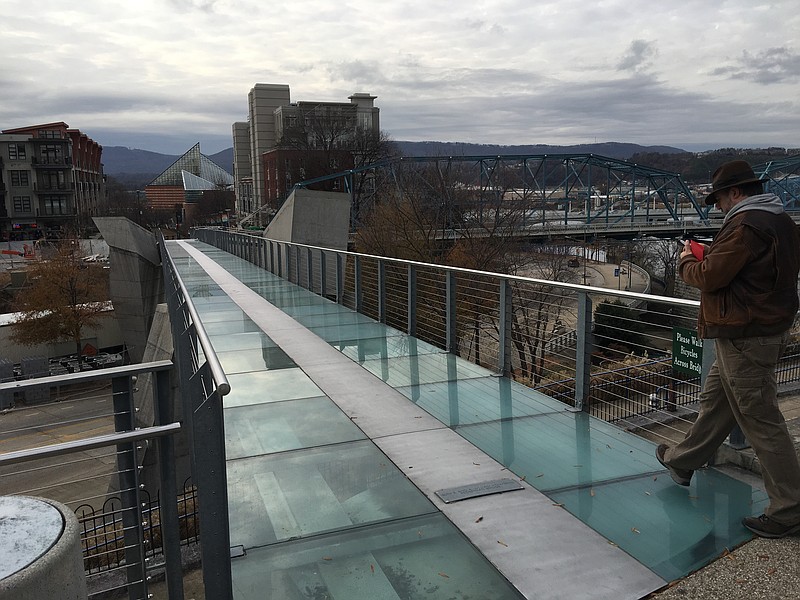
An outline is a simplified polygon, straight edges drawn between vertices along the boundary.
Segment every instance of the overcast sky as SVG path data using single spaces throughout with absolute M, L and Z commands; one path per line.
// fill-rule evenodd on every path
M 247 119 L 247 93 L 255 83 L 288 83 L 292 101 L 345 101 L 354 91 L 376 94 L 383 128 L 393 139 L 510 144 L 569 144 L 611 141 L 670 145 L 692 150 L 726 147 L 765 146 L 800 147 L 800 19 L 797 0 L 762 2 L 755 0 L 482 0 L 304 0 L 280 3 L 245 0 L 1 0 L 0 5 L 0 129 L 62 120 L 99 142 L 179 155 L 199 140 L 203 154 L 212 154 L 231 146 L 231 123 Z

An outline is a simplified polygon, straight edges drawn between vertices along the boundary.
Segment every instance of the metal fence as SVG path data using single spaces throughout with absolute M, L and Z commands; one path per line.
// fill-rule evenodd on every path
M 126 592 L 131 599 L 147 599 L 147 580 L 155 564 L 147 562 L 146 531 L 149 516 L 141 485 L 142 454 L 145 446 L 151 447 L 157 456 L 162 505 L 159 513 L 161 564 L 166 566 L 168 580 L 177 591 L 171 598 L 182 598 L 178 511 L 174 471 L 174 446 L 172 438 L 181 428 L 157 403 L 168 391 L 172 361 L 156 361 L 92 371 L 0 383 L 0 391 L 26 395 L 27 400 L 2 414 L 4 427 L 0 436 L 0 482 L 4 494 L 19 494 L 50 498 L 84 514 L 90 508 L 105 525 L 83 539 L 84 546 L 94 549 L 87 562 L 87 584 L 91 598 Z M 133 396 L 137 380 L 148 373 L 153 375 L 155 421 L 151 426 L 137 427 Z M 117 579 L 97 577 L 101 571 L 118 573 Z M 76 389 L 89 393 L 71 396 Z M 115 497 L 113 508 L 108 502 L 109 495 Z M 111 381 L 109 385 L 92 385 Z M 103 570 L 92 565 L 104 565 Z
M 205 597 L 223 600 L 232 598 L 227 493 L 225 474 L 224 430 L 222 424 L 222 397 L 231 389 L 188 295 L 165 248 L 163 238 L 159 240 L 175 353 L 174 362 L 165 360 L 55 376 L 0 382 L 0 398 L 4 399 L 0 435 L 0 488 L 3 494 L 25 494 L 53 499 L 71 507 L 82 523 L 87 583 L 91 598 L 126 595 L 130 600 L 148 599 L 148 582 L 155 570 L 164 570 L 168 597 L 172 600 L 184 599 L 180 544 L 200 539 Z M 188 437 L 193 487 L 178 495 L 174 435 L 180 432 Z M 138 419 L 133 393 L 147 381 L 152 381 L 152 403 L 148 406 L 149 424 Z M 158 497 L 151 500 L 142 485 L 144 468 L 157 470 Z M 143 463 L 143 453 L 152 453 L 152 462 Z M 177 374 L 176 386 L 170 384 L 171 374 Z
M 98 509 L 92 504 L 81 504 L 75 511 L 80 528 L 85 572 L 90 575 L 116 569 L 125 559 L 124 552 L 123 509 L 122 500 L 119 496 L 113 496 L 106 499 Z M 141 490 L 142 534 L 145 559 L 157 559 L 164 553 L 164 542 L 167 534 L 162 525 L 160 492 L 153 497 L 147 490 Z M 183 490 L 177 497 L 179 538 L 181 546 L 199 543 L 199 525 L 196 488 L 188 480 L 184 483 Z
M 695 327 L 699 301 L 653 295 L 641 270 L 625 261 L 610 264 L 578 255 L 567 246 L 552 245 L 543 247 L 517 271 L 537 276 L 513 276 L 321 248 L 266 239 L 257 235 L 218 229 L 197 229 L 195 237 L 245 259 L 318 294 L 496 372 L 505 374 L 570 406 L 624 426 L 649 427 L 658 424 L 668 432 L 691 420 L 696 409 L 702 375 L 713 361 L 713 343 L 696 339 Z M 796 352 L 785 357 L 778 374 L 782 383 L 799 378 Z M 582 281 L 602 282 L 606 285 L 583 285 Z

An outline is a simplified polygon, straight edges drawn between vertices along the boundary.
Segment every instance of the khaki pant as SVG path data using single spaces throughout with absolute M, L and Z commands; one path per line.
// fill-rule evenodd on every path
M 665 460 L 673 469 L 696 470 L 708 462 L 737 422 L 759 459 L 766 490 L 771 503 L 764 513 L 779 524 L 790 525 L 800 523 L 800 463 L 784 419 L 777 402 L 776 365 L 786 345 L 788 334 L 774 336 L 715 340 L 716 360 L 709 372 L 700 397 L 700 411 L 697 419 L 683 441 L 666 451 Z

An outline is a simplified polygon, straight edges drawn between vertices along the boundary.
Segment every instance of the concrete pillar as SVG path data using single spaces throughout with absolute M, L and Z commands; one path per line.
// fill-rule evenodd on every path
M 26 496 L 1 496 L 0 501 L 0 587 L 0 600 L 86 600 L 87 593 L 80 539 L 79 523 L 74 513 L 64 505 L 49 499 Z

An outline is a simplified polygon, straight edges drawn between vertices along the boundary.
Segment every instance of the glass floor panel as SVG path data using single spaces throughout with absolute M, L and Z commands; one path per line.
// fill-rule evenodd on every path
M 267 346 L 261 348 L 219 352 L 216 353 L 226 375 L 254 371 L 283 369 L 297 366 L 285 352 L 276 346 Z
M 383 324 L 372 321 L 367 323 L 347 325 L 319 326 L 308 329 L 329 343 L 333 344 L 346 340 L 350 340 L 362 338 L 376 338 L 384 336 L 404 335 L 402 332 Z
M 322 392 L 306 375 L 300 368 L 290 368 L 271 371 L 255 372 L 228 376 L 232 391 L 222 399 L 224 408 L 230 408 L 255 404 L 261 404 L 281 401 L 324 396 Z
M 365 323 L 374 323 L 374 320 L 362 314 L 350 311 L 341 311 L 314 315 L 292 315 L 294 319 L 307 328 L 312 329 L 316 327 L 342 326 Z
M 226 458 L 231 459 L 260 455 L 361 439 L 366 436 L 326 397 L 321 397 L 235 407 L 224 407 L 226 450 Z
M 331 344 L 337 349 L 353 361 L 361 363 L 376 357 L 383 358 L 388 358 L 400 356 L 416 356 L 421 354 L 438 353 L 444 353 L 445 351 L 437 347 L 404 334 L 390 335 L 371 338 L 365 337 L 349 340 L 339 340 Z
M 678 487 L 666 472 L 632 479 L 590 486 L 551 494 L 552 499 L 668 581 L 675 580 L 705 565 L 712 559 L 753 537 L 740 523 L 743 517 L 761 513 L 768 503 L 765 493 L 712 469 L 696 470 L 690 488 Z
M 240 308 L 234 304 L 231 306 L 223 306 L 215 305 L 211 308 L 200 306 L 196 308 L 204 326 L 213 322 L 227 322 L 241 320 L 245 317 Z
M 339 444 L 333 453 L 330 448 L 317 448 L 231 461 L 228 466 L 229 507 L 232 545 L 242 545 L 247 549 L 297 537 L 302 537 L 394 519 L 406 518 L 436 512 L 435 508 L 370 441 Z
M 361 364 L 366 369 L 394 388 L 447 381 L 461 381 L 472 378 L 485 377 L 491 375 L 490 371 L 461 359 L 450 353 L 429 353 L 427 354 L 365 360 Z
M 225 336 L 238 333 L 253 332 L 261 332 L 260 327 L 254 322 L 248 318 L 240 316 L 237 320 L 232 320 L 217 322 L 203 323 L 206 332 L 212 339 L 212 344 L 214 336 Z
M 296 319 L 303 316 L 310 315 L 337 314 L 340 313 L 348 313 L 352 312 L 350 309 L 330 301 L 325 302 L 286 308 L 282 311 Z
M 523 598 L 468 542 L 446 518 L 440 515 L 430 515 L 323 536 L 249 550 L 246 556 L 232 560 L 235 600 L 262 600 L 266 589 L 271 590 L 271 597 L 283 600 L 353 600 L 358 599 L 381 600 L 467 600 L 514 600 Z
M 261 331 L 253 332 L 233 334 L 226 336 L 216 336 L 213 342 L 213 346 L 216 353 L 227 352 L 227 351 L 277 347 L 274 341 Z
M 603 481 L 662 471 L 663 467 L 655 460 L 653 443 L 582 413 L 566 412 L 553 412 L 543 415 L 510 419 L 488 423 L 460 426 L 455 429 L 458 433 L 540 491 L 546 492 L 566 487 L 586 485 Z
M 491 376 L 478 378 L 408 386 L 397 388 L 400 392 L 445 424 L 451 426 L 488 422 L 516 417 L 537 415 L 554 412 L 567 412 L 568 407 L 562 403 L 504 377 Z

